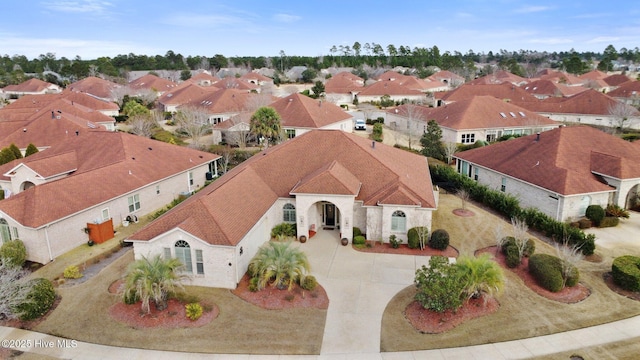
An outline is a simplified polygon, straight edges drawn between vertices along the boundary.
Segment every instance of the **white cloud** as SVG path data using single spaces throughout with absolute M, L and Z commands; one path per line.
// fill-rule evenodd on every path
M 552 9 L 551 7 L 545 6 L 526 6 L 515 10 L 514 12 L 517 13 L 532 13 L 546 11 Z
M 46 8 L 50 10 L 62 12 L 79 13 L 86 13 L 103 14 L 107 13 L 109 8 L 113 7 L 113 4 L 107 1 L 93 0 L 81 0 L 77 1 L 55 1 L 43 2 L 42 5 Z
M 285 23 L 291 23 L 299 21 L 302 18 L 299 16 L 281 13 L 273 15 L 273 18 L 275 21 Z
M 610 43 L 615 42 L 620 40 L 620 38 L 618 37 L 614 37 L 608 36 L 610 37 L 604 36 L 599 36 L 587 41 L 587 43 Z

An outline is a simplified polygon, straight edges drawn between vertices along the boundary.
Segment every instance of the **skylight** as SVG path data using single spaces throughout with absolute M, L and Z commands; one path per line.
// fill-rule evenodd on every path
M 506 114 L 504 112 L 500 112 L 500 115 L 504 118 L 506 118 Z
M 510 111 L 510 115 L 514 118 L 516 117 L 515 113 L 511 112 Z
M 519 113 L 522 117 L 526 117 L 526 114 L 521 111 Z

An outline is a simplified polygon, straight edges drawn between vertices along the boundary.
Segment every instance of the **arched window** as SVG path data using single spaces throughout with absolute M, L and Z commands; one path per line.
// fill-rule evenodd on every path
M 296 221 L 296 213 L 295 206 L 291 204 L 285 204 L 283 208 L 283 220 L 284 222 L 295 223 Z
M 2 240 L 1 244 L 12 240 L 9 226 L 6 220 L 2 218 L 0 218 L 0 240 Z
M 175 257 L 183 263 L 185 267 L 185 271 L 192 274 L 192 265 L 191 252 L 190 245 L 186 241 L 182 240 L 178 240 L 174 246 L 175 253 Z
M 393 213 L 391 217 L 391 231 L 398 232 L 402 232 L 406 231 L 406 214 L 402 211 L 398 210 L 394 212 Z

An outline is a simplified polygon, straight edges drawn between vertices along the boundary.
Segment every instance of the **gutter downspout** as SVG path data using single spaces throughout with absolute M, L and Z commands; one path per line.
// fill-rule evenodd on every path
M 49 225 L 48 224 L 45 228 L 45 237 L 48 250 L 50 259 L 50 261 L 53 261 L 54 259 L 52 253 L 49 236 L 48 233 L 48 229 Z

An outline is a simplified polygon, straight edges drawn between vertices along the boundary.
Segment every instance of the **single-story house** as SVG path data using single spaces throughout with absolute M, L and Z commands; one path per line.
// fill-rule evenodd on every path
M 129 82 L 129 87 L 134 93 L 139 92 L 143 90 L 155 92 L 159 96 L 173 89 L 179 85 L 172 81 L 157 76 L 152 74 L 147 74 L 133 80 Z
M 110 102 L 116 101 L 117 99 L 113 91 L 122 87 L 122 85 L 100 78 L 92 76 L 88 77 L 68 85 L 66 89 L 71 91 L 85 93 L 102 100 Z M 114 116 L 119 114 L 116 113 Z
M 595 204 L 605 207 L 609 204 L 614 204 L 628 208 L 633 207 L 640 185 L 640 147 L 594 128 L 586 126 L 568 126 L 541 133 L 497 143 L 484 147 L 457 153 L 453 156 L 457 161 L 457 171 L 487 186 L 516 196 L 523 207 L 534 207 L 557 220 L 564 221 L 584 216 L 586 208 L 590 205 Z
M 17 99 L 25 95 L 36 95 L 60 93 L 63 89 L 59 86 L 36 78 L 32 78 L 19 84 L 13 85 L 9 85 L 3 88 L 1 92 L 4 93 L 6 98 L 13 100 Z
M 406 232 L 417 225 L 431 228 L 432 213 L 437 207 L 438 195 L 432 185 L 426 158 L 338 130 L 314 130 L 268 149 L 237 166 L 204 189 L 126 239 L 133 243 L 135 258 L 161 256 L 178 258 L 185 264 L 186 272 L 192 274 L 191 284 L 201 286 L 235 288 L 247 270 L 249 262 L 263 244 L 269 240 L 271 228 L 283 222 L 295 224 L 298 237 L 304 236 L 310 241 L 317 241 L 310 235 L 322 231 L 330 232 L 336 242 L 343 238 L 351 239 L 354 226 L 360 228 L 369 239 L 387 241 L 392 234 L 406 241 Z
M 0 225 L 12 231 L 2 232 L 4 242 L 16 237 L 23 241 L 27 249 L 27 259 L 39 263 L 48 263 L 60 255 L 88 241 L 88 235 L 83 230 L 91 224 L 101 224 L 107 222 L 114 228 L 158 210 L 182 194 L 190 194 L 203 187 L 207 179 L 217 176 L 216 155 L 120 132 L 81 130 L 45 150 L 0 166 L 0 184 L 6 198 L 0 201 Z
M 505 135 L 527 135 L 557 128 L 560 124 L 536 113 L 492 96 L 476 96 L 434 108 L 406 104 L 388 111 L 386 118 L 387 125 L 395 129 L 406 133 L 421 134 L 425 132 L 429 120 L 435 120 L 442 129 L 442 141 L 466 144 L 472 144 L 479 140 L 492 142 Z
M 620 85 L 617 89 L 611 91 L 608 95 L 613 98 L 625 104 L 637 107 L 640 106 L 640 81 L 630 81 Z

